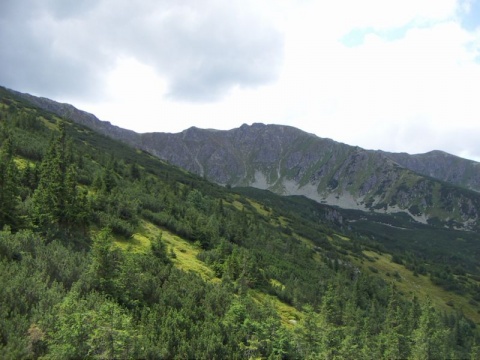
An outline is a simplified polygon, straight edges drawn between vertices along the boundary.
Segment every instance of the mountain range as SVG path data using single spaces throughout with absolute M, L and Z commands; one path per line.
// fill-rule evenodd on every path
M 147 133 L 141 134 L 115 126 L 71 105 L 59 103 L 52 100 L 14 92 L 18 96 L 37 106 L 140 149 L 216 183 L 231 187 L 246 186 L 269 190 L 282 195 L 303 195 L 320 203 L 337 206 L 341 208 L 381 213 L 405 213 L 415 222 L 438 225 L 449 228 L 473 230 L 480 228 L 480 164 L 440 151 L 414 155 L 362 149 L 317 136 L 289 126 L 254 123 L 230 130 L 201 129 L 192 127 L 179 133 Z
M 191 128 L 178 134 L 140 134 L 117 127 L 69 105 L 0 88 L 0 284 L 0 352 L 4 358 L 223 358 L 403 358 L 480 358 L 480 253 L 478 230 L 478 191 L 474 188 L 476 163 L 439 152 L 413 156 L 366 150 L 321 138 L 288 126 L 253 124 L 226 131 Z

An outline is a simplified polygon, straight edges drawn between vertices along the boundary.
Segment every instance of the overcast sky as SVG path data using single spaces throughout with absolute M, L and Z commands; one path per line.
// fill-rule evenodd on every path
M 0 85 L 74 105 L 116 125 L 140 132 L 178 132 L 190 127 L 228 129 L 255 122 L 291 125 L 320 136 L 370 149 L 415 153 L 438 149 L 480 161 L 480 0 L 362 0 L 313 1 L 305 0 L 0 0 Z

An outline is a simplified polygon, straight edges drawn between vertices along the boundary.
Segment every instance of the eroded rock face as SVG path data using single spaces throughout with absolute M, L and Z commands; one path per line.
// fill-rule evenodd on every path
M 304 195 L 319 202 L 348 208 L 382 212 L 405 212 L 417 221 L 443 223 L 451 227 L 478 229 L 480 225 L 480 193 L 465 189 L 480 190 L 480 164 L 438 151 L 419 155 L 397 154 L 361 149 L 316 136 L 288 126 L 259 124 L 243 125 L 239 128 L 226 131 L 191 128 L 176 134 L 164 133 L 152 133 L 140 134 L 114 126 L 108 122 L 101 121 L 91 114 L 79 110 L 68 104 L 60 104 L 48 99 L 15 93 L 35 105 L 150 153 L 160 158 L 219 184 L 237 186 L 253 186 L 286 195 Z M 465 190 L 454 185 L 464 186 Z

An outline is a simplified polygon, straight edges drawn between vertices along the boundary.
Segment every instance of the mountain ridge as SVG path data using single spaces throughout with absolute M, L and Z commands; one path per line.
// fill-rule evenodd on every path
M 409 169 L 422 174 L 476 191 L 480 191 L 480 163 L 467 159 L 439 150 L 433 150 L 426 153 L 415 154 L 383 152 L 389 157 L 401 165 Z
M 417 222 L 426 223 L 436 223 L 452 228 L 477 229 L 480 225 L 480 164 L 439 151 L 414 155 L 362 149 L 311 134 L 290 126 L 255 123 L 251 125 L 244 124 L 238 128 L 229 130 L 200 129 L 194 126 L 179 133 L 148 133 L 140 134 L 114 126 L 68 104 L 61 104 L 45 98 L 14 92 L 18 96 L 35 105 L 93 129 L 101 133 L 126 143 L 219 184 L 230 186 L 249 186 L 269 190 L 282 195 L 303 195 L 321 203 L 338 206 L 344 208 L 387 213 L 404 212 Z

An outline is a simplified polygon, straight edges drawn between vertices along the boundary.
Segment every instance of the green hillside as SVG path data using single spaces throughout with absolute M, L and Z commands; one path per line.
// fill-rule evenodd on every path
M 228 189 L 214 184 L 79 125 L 40 109 L 0 88 L 0 298 L 0 354 L 7 359 L 146 358 L 197 358 L 202 359 L 245 358 L 370 358 L 478 358 L 480 354 L 480 282 L 478 256 L 479 241 L 476 234 L 409 224 L 407 219 L 365 215 L 324 206 L 301 197 L 284 198 L 254 189 Z

